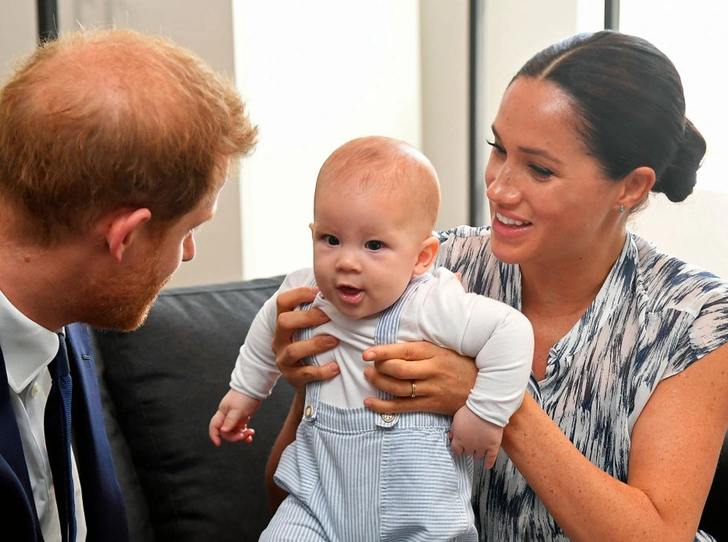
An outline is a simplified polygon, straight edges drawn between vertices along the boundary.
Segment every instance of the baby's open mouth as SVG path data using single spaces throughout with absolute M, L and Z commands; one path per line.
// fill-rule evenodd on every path
M 360 301 L 364 294 L 364 291 L 361 289 L 355 288 L 351 286 L 338 286 L 337 289 L 340 298 L 344 301 L 348 303 L 355 303 Z

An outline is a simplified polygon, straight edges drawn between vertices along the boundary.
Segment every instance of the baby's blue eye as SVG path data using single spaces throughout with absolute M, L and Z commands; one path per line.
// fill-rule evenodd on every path
M 384 245 L 381 241 L 373 240 L 372 241 L 368 241 L 365 245 L 366 248 L 370 250 L 375 251 L 379 250 L 384 247 Z
M 329 235 L 324 235 L 323 238 L 328 244 L 332 246 L 336 246 L 340 244 L 340 241 L 335 236 Z

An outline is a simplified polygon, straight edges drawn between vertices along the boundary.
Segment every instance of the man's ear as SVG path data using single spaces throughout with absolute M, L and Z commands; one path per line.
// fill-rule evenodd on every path
M 126 250 L 130 245 L 139 231 L 142 224 L 151 219 L 151 211 L 146 208 L 139 208 L 133 209 L 129 208 L 117 212 L 111 219 L 106 228 L 105 237 L 111 255 L 117 262 L 121 262 L 124 254 Z
M 623 180 L 623 191 L 617 202 L 617 204 L 623 207 L 627 211 L 632 209 L 645 199 L 648 195 L 655 182 L 656 178 L 654 170 L 646 166 L 642 166 L 635 169 L 628 174 Z
M 428 237 L 422 244 L 418 258 L 413 271 L 413 275 L 419 275 L 425 273 L 431 266 L 438 253 L 440 244 L 438 239 L 434 237 Z

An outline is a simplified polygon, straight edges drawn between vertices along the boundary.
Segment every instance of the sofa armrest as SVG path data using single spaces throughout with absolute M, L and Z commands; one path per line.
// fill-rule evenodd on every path
M 217 449 L 207 437 L 208 422 L 226 391 L 239 348 L 257 311 L 280 285 L 282 277 L 271 278 L 197 287 L 171 288 L 162 292 L 154 304 L 144 325 L 134 332 L 126 333 L 93 330 L 110 438 L 130 517 L 130 529 L 143 541 L 227 541 L 256 540 L 270 517 L 264 482 L 265 465 L 272 445 L 288 412 L 294 391 L 282 379 L 250 422 L 257 432 L 253 443 L 224 444 Z

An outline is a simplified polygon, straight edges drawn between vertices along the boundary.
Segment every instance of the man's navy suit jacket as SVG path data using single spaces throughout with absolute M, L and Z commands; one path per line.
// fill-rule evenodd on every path
M 85 325 L 75 324 L 65 327 L 73 387 L 72 410 L 72 423 L 75 455 L 81 484 L 87 528 L 87 541 L 92 542 L 128 542 L 128 530 L 124 502 L 114 468 L 109 444 L 104 424 L 99 388 L 94 364 L 89 330 Z M 9 388 L 4 358 L 0 350 L 0 514 L 3 532 L 17 533 L 17 540 L 39 542 L 43 540 L 38 520 L 16 418 L 10 401 Z

